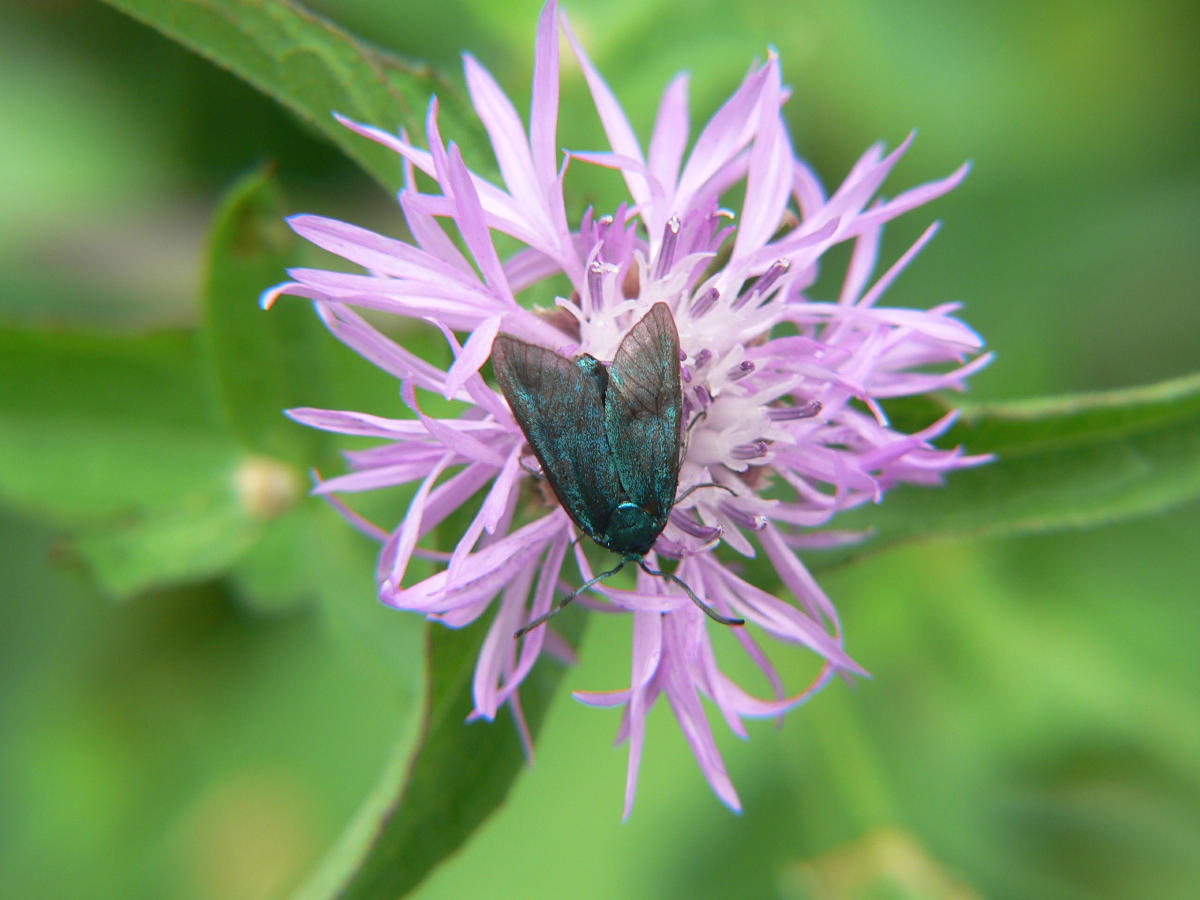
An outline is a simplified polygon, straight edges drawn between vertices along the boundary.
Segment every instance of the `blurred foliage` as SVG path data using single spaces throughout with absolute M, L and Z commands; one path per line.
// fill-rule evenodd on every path
M 278 226 L 283 213 L 308 210 L 402 235 L 393 200 L 320 134 L 335 134 L 314 93 L 304 123 L 224 70 L 93 0 L 0 4 L 0 108 L 12 124 L 2 150 L 0 248 L 0 563 L 9 583 L 0 647 L 0 866 L 7 896 L 246 898 L 280 896 L 307 882 L 374 785 L 385 808 L 410 752 L 424 747 L 426 815 L 434 815 L 450 756 L 429 739 L 422 623 L 374 603 L 373 547 L 301 491 L 306 467 L 332 465 L 333 446 L 271 413 L 299 401 L 399 413 L 395 386 L 320 332 L 300 305 L 261 316 L 252 303 L 291 259 L 328 263 Z M 666 709 L 654 711 L 634 818 L 619 824 L 625 753 L 607 751 L 618 720 L 555 694 L 534 769 L 518 780 L 508 802 L 417 896 L 728 897 L 1192 897 L 1200 880 L 1200 694 L 1197 526 L 1194 505 L 1093 531 L 901 548 L 822 576 L 845 620 L 851 651 L 875 676 L 852 689 L 836 684 L 775 730 L 763 722 L 750 744 L 720 741 L 748 811 L 734 818 L 711 797 Z M 1194 371 L 1200 320 L 1200 81 L 1194 77 L 1200 17 L 1190 3 L 912 4 L 747 1 L 738 5 L 582 0 L 568 5 L 574 26 L 643 134 L 672 73 L 691 69 L 694 130 L 770 43 L 783 59 L 794 142 L 831 185 L 875 139 L 894 145 L 915 125 L 920 138 L 888 185 L 891 192 L 974 161 L 964 187 L 889 229 L 882 251 L 894 257 L 937 215 L 947 222 L 937 240 L 891 289 L 891 302 L 923 306 L 956 297 L 999 357 L 973 384 L 972 402 L 1122 388 Z M 434 65 L 461 97 L 457 52 L 469 48 L 526 108 L 538 1 L 452 0 L 437 6 L 330 0 L 312 5 L 374 47 Z M 1054 465 L 1055 441 L 1109 438 L 1092 503 L 1142 476 L 1158 493 L 1145 512 L 1195 493 L 1193 445 L 1157 428 L 1192 400 L 1178 393 L 1137 422 L 1113 405 L 1061 411 L 1071 427 L 1011 463 L 1062 492 L 1061 521 L 1090 493 Z M 476 819 L 502 800 L 517 761 L 510 724 L 460 726 L 459 695 L 439 724 L 476 752 L 489 791 Z M 606 617 L 589 628 L 569 688 L 615 689 L 627 679 L 627 624 Z M 566 72 L 560 143 L 594 145 L 601 134 L 577 71 Z M 575 208 L 616 195 L 612 176 L 575 165 L 569 186 Z M 366 500 L 379 521 L 397 521 L 407 501 L 403 491 Z M 952 477 L 948 491 L 923 493 L 932 510 L 952 496 L 999 468 Z M 435 361 L 446 347 L 430 330 L 406 335 Z M 800 683 L 812 660 L 779 657 L 782 673 Z M 488 156 L 444 122 L 478 166 Z M 246 4 L 272 23 L 272 4 Z M 422 68 L 396 76 L 434 83 Z

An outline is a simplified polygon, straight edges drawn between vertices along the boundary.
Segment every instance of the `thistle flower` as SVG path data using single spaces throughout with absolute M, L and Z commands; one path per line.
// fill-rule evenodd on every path
M 920 310 L 882 306 L 884 291 L 934 234 L 936 224 L 880 276 L 873 278 L 883 223 L 956 187 L 967 168 L 884 201 L 875 194 L 913 138 L 889 153 L 872 146 L 831 195 L 794 153 L 781 111 L 787 96 L 775 54 L 754 69 L 700 132 L 684 161 L 689 129 L 686 74 L 673 79 L 663 96 L 646 153 L 620 107 L 551 0 L 538 25 L 529 131 L 492 77 L 468 54 L 464 73 L 472 102 L 489 135 L 504 184 L 494 184 L 468 170 L 456 145 L 442 142 L 435 99 L 427 117 L 428 150 L 401 136 L 343 119 L 346 127 L 399 153 L 409 176 L 399 200 L 413 240 L 407 244 L 343 223 L 305 214 L 289 220 L 297 234 L 365 269 L 365 275 L 298 268 L 262 298 L 266 306 L 285 293 L 310 298 L 333 335 L 397 378 L 411 416 L 388 418 L 362 412 L 295 408 L 291 418 L 315 428 L 382 439 L 378 447 L 346 453 L 351 471 L 316 487 L 356 525 L 382 542 L 377 579 L 382 602 L 461 628 L 495 607 L 474 675 L 474 717 L 493 718 L 501 704 L 509 703 L 528 746 L 517 689 L 543 650 L 569 660 L 572 650 L 549 623 L 514 641 L 514 632 L 551 608 L 556 594 L 593 576 L 582 546 L 573 546 L 578 573 L 563 568 L 576 531 L 562 508 L 548 505 L 528 475 L 536 462 L 502 395 L 479 374 L 500 332 L 564 353 L 611 359 L 624 333 L 657 301 L 671 306 L 681 340 L 685 421 L 692 422 L 678 480 L 680 496 L 696 485 L 720 484 L 725 490 L 696 490 L 676 505 L 650 556 L 678 559 L 677 573 L 721 614 L 747 621 L 730 632 L 773 687 L 771 697 L 754 697 L 721 671 L 710 639 L 714 626 L 675 584 L 639 572 L 632 591 L 597 584 L 592 608 L 631 614 L 631 684 L 618 692 L 575 694 L 586 703 L 624 707 L 619 739 L 630 741 L 625 815 L 633 802 L 648 710 L 665 694 L 707 780 L 726 805 L 739 809 L 700 698 L 709 697 L 733 732 L 745 737 L 744 718 L 781 716 L 838 675 L 864 673 L 846 652 L 836 610 L 795 553 L 848 537 L 825 529 L 838 511 L 879 499 L 897 482 L 937 484 L 948 471 L 985 461 L 929 443 L 952 424 L 950 415 L 911 435 L 890 427 L 879 400 L 964 385 L 966 378 L 989 361 L 976 334 L 954 317 L 954 302 Z M 605 151 L 558 154 L 559 26 L 581 67 L 609 143 Z M 562 197 L 568 161 L 608 167 L 623 175 L 630 202 L 569 224 Z M 375 329 L 356 308 L 430 321 L 441 329 L 455 356 L 447 371 L 422 360 Z M 337 495 L 411 483 L 418 485 L 405 516 L 391 531 L 361 520 Z M 762 635 L 810 649 L 823 661 L 816 680 L 789 696 L 757 638 Z M 830 301 L 810 295 L 823 251 L 847 240 L 854 246 L 840 294 Z M 775 596 L 739 578 L 736 558 L 765 553 L 790 596 Z M 475 515 L 451 553 L 420 546 L 430 531 L 465 504 Z M 536 314 L 517 300 L 549 278 L 564 276 L 573 290 L 548 314 Z M 422 411 L 417 391 L 433 392 L 463 405 L 458 417 L 433 417 Z M 406 585 L 409 562 L 420 554 L 445 561 L 437 574 Z M 524 247 L 503 261 L 492 239 L 498 232 Z M 745 196 L 735 213 L 720 206 L 738 188 Z M 437 183 L 433 194 L 417 188 L 417 169 Z M 462 254 L 443 227 L 455 226 L 468 253 Z

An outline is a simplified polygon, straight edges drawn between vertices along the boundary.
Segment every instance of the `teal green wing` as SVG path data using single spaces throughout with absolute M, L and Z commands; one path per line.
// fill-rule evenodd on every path
M 621 484 L 627 497 L 652 517 L 660 532 L 673 505 L 678 484 L 682 409 L 680 344 L 677 329 L 669 308 L 665 303 L 656 303 L 622 340 L 609 370 L 605 401 L 605 429 Z
M 608 376 L 605 367 L 588 355 L 574 360 L 508 335 L 498 335 L 492 347 L 493 371 L 514 415 L 559 502 L 579 528 L 595 540 L 604 534 L 613 510 L 622 498 L 621 483 L 606 436 L 604 396 Z

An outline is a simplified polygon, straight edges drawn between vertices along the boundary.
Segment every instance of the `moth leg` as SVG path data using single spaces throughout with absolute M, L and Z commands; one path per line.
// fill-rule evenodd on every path
M 715 488 L 722 489 L 728 492 L 732 495 L 736 496 L 736 492 L 728 486 L 723 484 L 711 482 L 694 485 L 686 490 L 685 492 L 675 499 L 674 504 L 678 504 L 695 491 L 704 488 Z
M 745 624 L 745 619 L 724 616 L 700 599 L 689 585 L 675 575 L 664 571 L 651 569 L 644 561 L 639 561 L 639 565 L 647 574 L 660 577 L 677 584 L 685 591 L 694 604 L 713 620 L 723 625 L 732 626 L 741 626 Z
M 683 433 L 680 450 L 679 460 L 680 466 L 686 457 L 691 432 L 698 423 L 707 416 L 707 410 L 705 409 L 697 413 L 686 426 Z
M 520 467 L 536 481 L 542 481 L 546 479 L 543 472 L 533 469 L 526 464 L 522 456 L 519 460 Z
M 620 563 L 612 569 L 595 576 L 578 588 L 568 594 L 546 613 L 537 617 L 514 633 L 514 640 L 522 637 L 526 634 L 544 624 L 561 611 L 577 596 L 600 581 L 617 573 L 623 568 L 628 560 L 623 559 Z

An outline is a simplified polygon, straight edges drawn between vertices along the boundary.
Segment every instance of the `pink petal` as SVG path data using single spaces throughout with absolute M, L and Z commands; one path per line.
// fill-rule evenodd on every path
M 336 114 L 335 118 L 346 127 L 397 152 L 430 177 L 440 179 L 434 153 L 417 149 L 395 136 L 376 128 L 358 123 Z M 488 214 L 521 222 L 520 207 L 505 193 L 484 179 L 472 175 L 473 184 Z M 427 129 L 430 133 L 431 145 L 436 131 L 437 103 L 436 97 L 431 99 L 430 111 L 427 117 Z
M 748 163 L 746 193 L 733 254 L 734 260 L 761 248 L 778 229 L 789 199 L 793 176 L 792 163 L 794 154 L 779 112 L 781 92 L 778 58 L 772 53 L 767 64 L 767 74 L 759 105 L 759 123 Z
M 448 152 L 449 161 L 448 176 L 453 192 L 458 212 L 454 219 L 486 282 L 506 304 L 516 305 L 485 221 L 482 207 L 458 147 L 452 146 Z
M 410 245 L 336 220 L 310 215 L 298 215 L 288 218 L 288 224 L 297 234 L 324 249 L 362 266 L 374 273 L 400 278 L 447 278 L 466 284 L 474 283 L 474 279 L 453 266 Z
M 614 153 L 635 161 L 644 167 L 644 158 L 639 144 L 624 111 L 576 38 L 564 11 L 560 16 L 564 31 L 582 70 L 607 137 Z M 650 199 L 650 192 L 644 176 L 639 176 L 636 171 L 625 170 L 625 180 L 635 204 L 644 204 Z
M 476 515 L 459 540 L 447 566 L 448 579 L 452 581 L 457 579 L 467 558 L 485 529 L 491 534 L 495 533 L 498 523 L 507 515 L 514 504 L 519 455 L 519 446 L 515 444 L 504 467 L 493 482 L 484 501 Z
M 520 618 L 533 577 L 533 569 L 528 567 L 520 571 L 504 591 L 503 599 L 481 647 L 473 679 L 473 698 L 476 712 L 489 719 L 494 718 L 498 705 L 500 675 L 506 658 L 512 654 L 515 644 L 511 636 L 519 626 Z
M 517 622 L 517 627 L 549 611 L 554 599 L 554 591 L 565 556 L 567 537 L 565 533 L 561 533 L 552 541 L 540 571 L 536 592 L 526 618 Z M 516 668 L 506 680 L 499 696 L 501 702 L 513 694 L 531 670 L 544 644 L 552 643 L 556 634 L 546 625 L 528 633 L 521 639 L 520 656 Z
M 680 623 L 676 616 L 703 615 L 693 608 L 683 610 L 668 617 L 668 627 L 664 629 L 665 640 L 671 649 L 672 663 L 667 669 L 665 692 L 681 728 L 703 773 L 720 799 L 735 812 L 741 812 L 740 802 L 725 769 L 699 698 L 686 667 L 680 633 Z
M 414 391 L 411 384 L 405 383 L 402 387 L 402 397 L 407 406 L 414 411 L 429 433 L 449 449 L 468 460 L 484 462 L 498 469 L 503 466 L 505 457 L 498 452 L 496 448 L 482 442 L 455 427 L 455 420 L 440 420 L 426 416 L 417 404 Z
M 414 198 L 421 196 L 412 188 L 400 192 L 398 199 L 408 227 L 414 238 L 423 250 L 459 272 L 464 273 L 474 280 L 476 276 L 470 264 L 438 224 L 435 217 L 423 209 L 419 201 L 414 203 Z
M 439 393 L 443 391 L 445 373 L 394 342 L 377 330 L 351 309 L 341 304 L 318 303 L 316 307 L 318 315 L 331 333 L 349 347 L 380 368 L 402 381 L 411 381 L 421 388 Z
M 489 357 L 493 341 L 499 331 L 502 319 L 498 314 L 483 321 L 471 334 L 461 353 L 457 354 L 455 361 L 448 372 L 443 394 L 446 399 L 451 399 L 471 376 L 476 374 Z
M 716 113 L 701 132 L 680 177 L 676 198 L 676 210 L 685 208 L 708 180 L 737 156 L 750 140 L 751 134 L 748 126 L 758 106 L 760 96 L 769 76 L 768 67 L 764 66 L 749 74 L 737 90 Z
M 848 305 L 854 302 L 861 294 L 873 270 L 877 259 L 880 240 L 882 232 L 880 228 L 864 229 L 858 235 L 838 300 L 839 305 Z
M 914 243 L 880 278 L 862 297 L 858 305 L 865 307 L 872 306 L 911 261 L 932 238 L 939 228 L 940 222 L 933 222 Z
M 559 55 L 557 25 L 557 2 L 550 0 L 543 9 L 538 21 L 530 118 L 530 143 L 532 151 L 533 168 L 539 187 L 539 196 L 544 196 L 544 189 L 557 179 L 557 152 L 556 133 L 559 102 Z M 566 230 L 564 219 L 562 231 Z
M 950 175 L 943 179 L 923 185 L 905 192 L 893 199 L 868 212 L 857 217 L 854 224 L 855 232 L 875 227 L 921 205 L 925 204 L 957 187 L 965 178 L 970 169 L 970 163 L 965 163 Z
M 430 472 L 419 487 L 410 504 L 406 515 L 399 530 L 388 580 L 385 584 L 399 585 L 403 579 L 407 565 L 420 534 L 425 504 L 433 485 L 452 459 L 452 455 L 448 453 Z
M 446 571 L 439 572 L 406 589 L 397 589 L 394 582 L 383 586 L 380 599 L 389 605 L 426 613 L 442 613 L 493 597 L 524 568 L 533 564 L 545 547 L 565 525 L 565 514 L 558 510 L 529 524 L 470 556 L 462 568 L 458 578 L 450 580 Z
M 487 132 L 505 183 L 513 197 L 524 206 L 526 214 L 541 211 L 541 196 L 528 141 L 520 117 L 510 100 L 488 72 L 469 54 L 463 54 L 464 74 L 473 105 Z
M 670 195 L 674 194 L 679 175 L 679 171 L 689 132 L 688 96 L 689 76 L 685 71 L 676 76 L 665 90 L 658 109 L 649 149 L 649 170 Z M 651 232 L 660 231 L 663 223 L 650 224 Z

